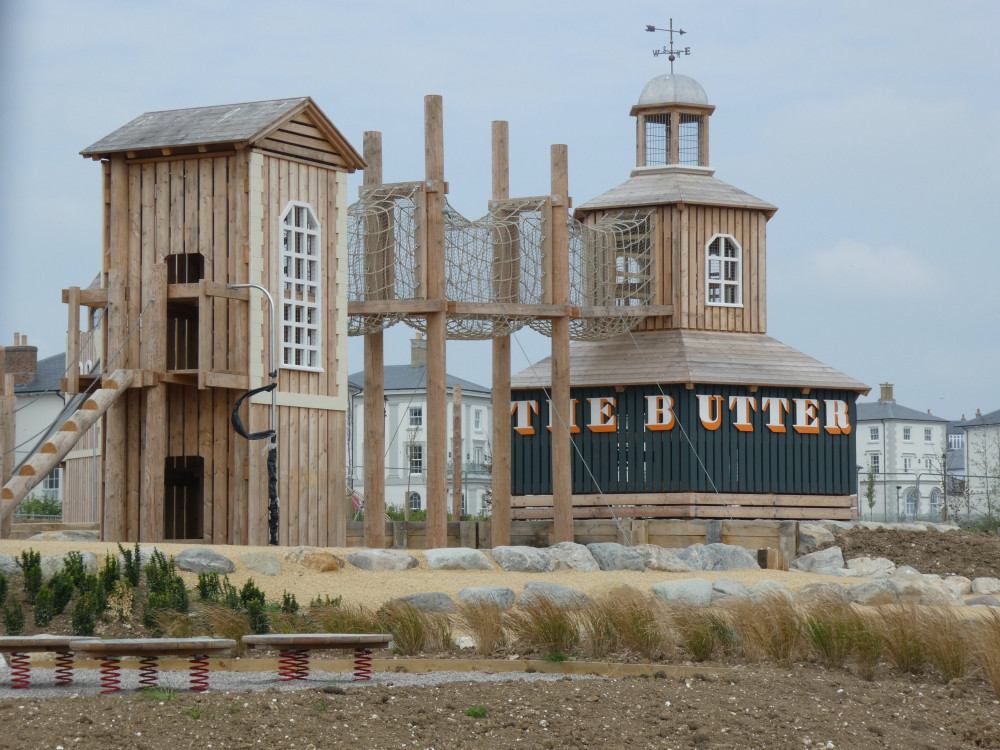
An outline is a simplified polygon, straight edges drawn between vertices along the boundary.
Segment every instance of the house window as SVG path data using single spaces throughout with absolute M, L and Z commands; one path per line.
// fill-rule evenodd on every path
M 869 455 L 871 470 L 876 474 L 880 473 L 880 454 L 875 453 Z
M 715 235 L 706 247 L 706 265 L 707 305 L 742 307 L 742 275 L 741 271 L 742 259 L 742 248 L 731 235 Z
M 911 471 L 913 462 L 913 457 L 903 457 L 903 466 L 904 472 Z
M 911 441 L 911 428 L 907 426 L 903 428 L 903 441 Z
M 407 447 L 407 457 L 410 475 L 418 475 L 423 473 L 423 445 L 412 445 Z
M 879 427 L 870 427 L 870 441 L 879 441 Z
M 283 332 L 282 359 L 284 368 L 321 371 L 321 261 L 320 226 L 309 204 L 291 201 L 281 218 L 282 236 L 282 290 Z
M 953 433 L 948 435 L 948 446 L 950 450 L 963 450 L 965 446 L 965 437 L 964 433 Z
M 932 457 L 928 456 L 924 456 L 924 465 L 925 469 L 932 469 Z
M 479 465 L 483 465 L 485 461 L 485 452 L 484 447 L 478 445 L 475 449 L 475 463 Z
M 41 489 L 42 495 L 46 498 L 52 500 L 60 500 L 61 470 L 56 468 L 46 475 L 42 482 Z
M 929 428 L 924 428 L 924 440 L 928 443 L 932 442 L 932 430 Z
M 461 499 L 461 516 L 468 516 L 468 502 L 467 493 L 463 492 Z
M 409 427 L 418 427 L 423 424 L 422 407 L 409 407 Z
M 409 499 L 409 509 L 412 511 L 417 511 L 421 510 L 421 497 L 419 492 L 413 491 L 409 493 L 408 501 Z
M 918 511 L 919 498 L 916 489 L 911 488 L 907 490 L 905 497 L 906 505 L 906 514 L 909 516 L 916 516 Z
M 481 429 L 482 425 L 481 426 L 482 418 L 482 411 L 478 409 L 474 411 L 474 428 L 477 430 Z
M 929 507 L 928 509 L 929 513 L 934 514 L 939 513 L 941 509 L 941 502 L 942 494 L 940 490 L 936 488 L 931 490 L 929 500 Z

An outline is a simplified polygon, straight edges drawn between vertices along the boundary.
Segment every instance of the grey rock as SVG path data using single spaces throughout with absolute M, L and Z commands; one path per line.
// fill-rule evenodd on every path
M 550 547 L 549 552 L 553 565 L 553 570 L 574 570 L 580 572 L 592 572 L 600 570 L 600 566 L 585 545 L 569 542 L 560 542 Z
M 397 600 L 408 604 L 421 611 L 439 613 L 454 613 L 456 609 L 455 604 L 449 595 L 441 592 L 431 592 L 427 593 L 413 594 L 401 597 Z
M 424 552 L 425 558 L 429 567 L 436 570 L 495 570 L 493 564 L 481 551 L 468 548 L 447 548 L 429 549 Z
M 282 570 L 282 564 L 275 554 L 265 551 L 256 551 L 243 553 L 239 557 L 240 562 L 250 570 L 261 575 L 270 576 L 275 576 L 280 574 Z
M 898 593 L 887 580 L 876 580 L 868 582 L 852 585 L 847 588 L 846 593 L 847 600 L 854 604 L 869 605 L 892 604 L 898 600 Z
M 827 545 L 833 544 L 835 540 L 833 535 L 827 527 L 819 523 L 799 523 L 797 554 L 807 554 L 818 550 Z
M 915 603 L 946 606 L 963 605 L 962 597 L 948 586 L 942 582 L 930 580 L 920 575 L 898 573 L 887 580 L 896 592 L 901 603 Z
M 928 531 L 928 525 L 923 523 L 899 523 L 891 525 L 891 528 L 902 531 L 906 531 L 923 532 Z
M 459 601 L 472 603 L 478 601 L 492 602 L 498 605 L 502 609 L 508 609 L 513 606 L 516 598 L 515 592 L 511 589 L 506 587 L 484 586 L 479 587 L 468 587 L 461 589 L 458 593 Z
M 822 550 L 804 555 L 797 558 L 789 565 L 791 569 L 806 572 L 813 572 L 816 568 L 835 569 L 845 569 L 845 564 L 841 548 L 837 546 L 833 546 Z
M 907 565 L 903 565 L 896 568 L 893 575 L 920 575 L 920 572 L 915 568 L 911 566 Z
M 693 570 L 699 570 L 708 571 L 715 570 L 715 565 L 718 558 L 714 550 L 705 545 L 695 544 L 688 547 L 677 553 L 677 557 L 686 564 Z
M 1000 600 L 996 596 L 988 595 L 982 595 L 966 600 L 965 603 L 968 606 L 983 606 L 996 608 L 1000 608 Z
M 20 569 L 15 558 L 9 555 L 0 553 L 0 573 L 10 576 L 20 571 Z
M 49 580 L 58 572 L 64 568 L 66 553 L 58 553 L 42 556 L 40 561 L 43 580 Z M 98 564 L 96 555 L 91 552 L 81 552 L 82 560 L 85 571 L 89 574 L 96 574 L 98 571 Z
M 206 548 L 192 547 L 184 550 L 176 556 L 175 562 L 178 569 L 195 573 L 206 572 L 215 572 L 227 574 L 235 571 L 235 564 L 224 556 L 212 550 Z
M 827 582 L 820 582 L 807 585 L 794 593 L 793 598 L 797 604 L 806 605 L 821 601 L 832 596 L 847 600 L 846 587 L 839 583 Z
M 490 553 L 495 563 L 500 566 L 503 570 L 511 572 L 549 572 L 554 570 L 554 565 L 548 549 L 542 549 L 526 546 L 499 546 L 492 549 Z
M 679 558 L 676 550 L 669 549 L 654 545 L 646 545 L 639 545 L 633 548 L 641 557 L 646 569 L 651 570 L 670 572 L 687 572 L 693 569 Z
M 760 567 L 755 555 L 750 553 L 746 548 L 740 546 L 721 543 L 713 543 L 706 546 L 715 554 L 716 559 L 712 569 L 716 571 L 729 570 L 759 569 Z
M 722 577 L 713 582 L 712 586 L 713 590 L 712 600 L 715 601 L 732 597 L 745 597 L 749 598 L 751 595 L 751 590 L 744 584 L 728 577 Z
M 153 545 L 139 546 L 140 567 L 144 569 L 149 562 L 156 551 L 163 552 Z M 118 558 L 119 565 L 124 569 L 125 560 L 123 555 L 119 553 Z M 134 553 L 135 549 L 135 544 L 130 547 L 124 547 L 130 552 Z M 165 559 L 169 559 L 164 552 Z
M 972 584 L 971 580 L 964 576 L 949 576 L 944 579 L 945 583 L 952 587 L 958 593 L 963 596 L 972 594 Z
M 371 571 L 400 571 L 414 568 L 419 565 L 419 561 L 412 555 L 402 550 L 388 549 L 366 549 L 347 554 L 346 559 L 348 563 L 360 569 Z
M 29 537 L 27 541 L 81 541 L 85 542 L 100 541 L 100 532 L 91 530 L 64 530 L 60 531 L 42 532 Z
M 993 577 L 978 577 L 972 580 L 971 585 L 973 594 L 982 595 L 991 595 L 1000 594 L 1000 579 Z
M 460 636 L 453 641 L 454 645 L 461 650 L 465 650 L 475 648 L 476 644 L 474 639 L 469 636 Z
M 713 586 L 711 582 L 698 578 L 692 578 L 658 583 L 651 586 L 651 591 L 658 599 L 668 602 L 676 602 L 701 607 L 709 605 L 712 601 L 713 595 Z
M 834 532 L 841 530 L 850 530 L 854 528 L 859 524 L 855 521 L 845 521 L 828 519 L 814 522 L 812 523 L 817 523 L 825 528 L 829 531 Z
M 642 557 L 633 549 L 617 543 L 593 543 L 586 545 L 602 570 L 607 571 L 619 571 L 623 570 L 640 571 L 646 570 Z
M 954 524 L 948 523 L 934 523 L 928 522 L 925 524 L 929 530 L 935 530 L 939 532 L 944 533 L 951 531 L 958 530 L 960 527 Z
M 890 576 L 894 571 L 896 567 L 894 562 L 883 557 L 872 558 L 867 556 L 855 558 L 847 561 L 846 566 L 851 570 L 859 577 L 876 578 L 881 578 Z
M 518 603 L 526 603 L 545 598 L 557 606 L 566 607 L 582 607 L 587 603 L 588 597 L 581 591 L 559 584 L 547 582 L 528 582 L 518 598 Z
M 751 598 L 757 601 L 772 597 L 781 596 L 787 599 L 792 599 L 792 595 L 784 585 L 777 581 L 768 579 L 757 582 L 750 590 L 750 594 Z

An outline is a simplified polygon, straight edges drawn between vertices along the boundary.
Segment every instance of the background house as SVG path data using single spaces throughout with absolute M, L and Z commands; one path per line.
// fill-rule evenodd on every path
M 994 517 L 1000 512 L 1000 409 L 984 414 L 977 410 L 976 417 L 960 424 L 965 434 L 965 461 L 966 491 L 959 504 L 959 510 L 972 516 L 983 515 Z
M 923 517 L 940 521 L 944 501 L 943 483 L 945 467 L 948 463 L 948 420 L 895 403 L 892 383 L 883 383 L 878 401 L 857 403 L 857 433 L 856 444 L 859 485 L 858 491 L 860 516 L 865 519 L 886 520 Z M 873 508 L 868 503 L 869 469 L 874 473 Z
M 411 510 L 425 510 L 427 500 L 427 447 L 426 432 L 427 400 L 426 341 L 419 332 L 411 342 L 411 364 L 384 367 L 385 471 L 385 503 L 401 509 L 406 502 Z M 448 430 L 447 443 L 449 447 L 448 478 L 449 494 L 457 466 L 462 471 L 463 515 L 477 515 L 482 512 L 484 498 L 488 498 L 492 480 L 489 468 L 492 409 L 490 388 L 448 374 L 447 378 Z M 364 371 L 349 374 L 350 401 L 348 471 L 348 483 L 357 496 L 364 497 L 364 400 L 363 393 Z M 457 384 L 461 391 L 461 456 L 453 456 L 454 418 L 454 388 Z

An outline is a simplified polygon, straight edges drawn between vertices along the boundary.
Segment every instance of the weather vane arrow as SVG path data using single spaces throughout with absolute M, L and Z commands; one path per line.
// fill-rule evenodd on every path
M 669 23 L 669 27 L 665 29 L 656 27 L 653 25 L 646 25 L 646 32 L 666 31 L 670 34 L 669 46 L 664 46 L 660 49 L 653 50 L 654 58 L 662 55 L 666 55 L 670 63 L 670 71 L 673 75 L 673 64 L 677 57 L 682 55 L 686 56 L 691 54 L 691 47 L 678 48 L 674 49 L 674 34 L 683 35 L 686 33 L 683 29 L 673 29 L 673 19 L 671 18 Z

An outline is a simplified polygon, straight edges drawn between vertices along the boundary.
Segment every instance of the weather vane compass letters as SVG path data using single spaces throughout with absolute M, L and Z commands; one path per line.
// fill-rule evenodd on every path
M 646 32 L 665 31 L 670 34 L 669 46 L 664 46 L 660 49 L 653 50 L 654 58 L 662 55 L 666 55 L 670 63 L 670 71 L 673 75 L 673 64 L 676 58 L 682 55 L 686 56 L 691 54 L 691 49 L 688 47 L 674 49 L 674 34 L 683 35 L 686 33 L 683 29 L 673 29 L 673 20 L 671 17 L 668 29 L 658 28 L 652 25 L 646 25 Z

